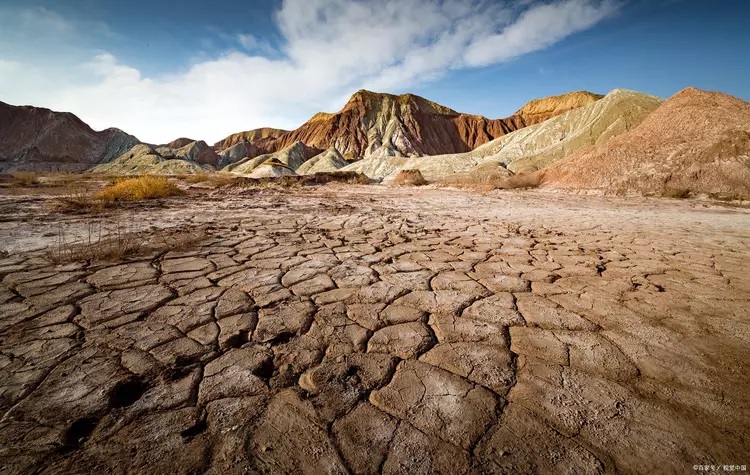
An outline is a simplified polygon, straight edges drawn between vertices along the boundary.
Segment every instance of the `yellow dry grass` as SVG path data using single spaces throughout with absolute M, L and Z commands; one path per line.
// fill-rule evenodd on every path
M 126 201 L 134 201 L 167 197 L 181 195 L 185 193 L 173 183 L 166 178 L 154 176 L 143 176 L 141 177 L 124 179 L 119 181 L 104 188 L 94 196 L 95 199 L 107 202 Z

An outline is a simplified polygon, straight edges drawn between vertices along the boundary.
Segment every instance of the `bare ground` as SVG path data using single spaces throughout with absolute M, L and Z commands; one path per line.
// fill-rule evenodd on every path
M 100 216 L 49 214 L 49 197 L 18 194 L 0 198 L 0 289 L 0 467 L 8 473 L 690 473 L 695 464 L 747 464 L 750 451 L 750 272 L 750 210 L 688 200 L 592 197 L 533 192 L 495 192 L 483 195 L 447 189 L 333 185 L 290 191 L 232 189 L 126 207 Z M 156 252 L 119 263 L 91 262 L 51 266 L 36 250 L 55 244 L 59 222 L 71 240 L 84 235 L 91 220 L 122 221 L 136 231 L 162 227 L 203 227 L 210 235 L 188 252 Z

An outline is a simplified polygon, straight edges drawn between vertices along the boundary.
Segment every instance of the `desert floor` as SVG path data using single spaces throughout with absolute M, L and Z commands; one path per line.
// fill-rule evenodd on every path
M 527 191 L 476 193 L 456 190 L 332 184 L 291 190 L 219 190 L 123 208 L 100 215 L 64 215 L 49 211 L 50 195 L 15 193 L 0 196 L 0 465 L 2 473 L 575 473 L 692 473 L 695 464 L 750 464 L 750 209 L 690 200 L 584 196 Z M 182 232 L 201 231 L 201 240 L 180 251 L 155 250 L 127 261 L 53 264 L 38 249 L 85 238 L 100 219 L 134 232 L 170 227 Z

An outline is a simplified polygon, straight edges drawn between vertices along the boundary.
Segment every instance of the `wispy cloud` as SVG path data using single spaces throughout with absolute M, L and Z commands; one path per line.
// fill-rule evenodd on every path
M 7 48 L 0 51 L 0 100 L 37 104 L 74 112 L 96 127 L 118 126 L 148 141 L 164 142 L 183 135 L 215 140 L 235 131 L 266 125 L 293 128 L 317 109 L 332 110 L 341 106 L 344 98 L 360 87 L 382 90 L 397 90 L 440 77 L 448 70 L 484 66 L 506 61 L 549 46 L 616 13 L 619 4 L 612 0 L 560 0 L 542 3 L 528 1 L 502 4 L 487 1 L 469 2 L 462 0 L 284 0 L 273 19 L 282 35 L 282 43 L 275 49 L 264 39 L 247 32 L 233 37 L 237 45 L 219 56 L 194 63 L 182 72 L 150 78 L 134 67 L 124 64 L 111 52 L 91 52 L 88 60 L 80 61 L 80 49 L 70 48 L 66 64 L 47 68 L 48 62 L 32 54 L 14 55 Z M 49 40 L 75 35 L 76 23 L 47 10 L 41 19 L 54 27 Z M 20 33 L 40 26 L 2 24 L 0 42 L 17 41 Z

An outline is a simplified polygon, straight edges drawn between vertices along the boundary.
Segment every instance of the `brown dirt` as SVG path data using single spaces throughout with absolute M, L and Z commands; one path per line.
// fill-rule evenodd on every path
M 424 178 L 419 170 L 400 170 L 392 180 L 391 179 L 390 185 L 395 186 L 421 186 L 427 184 L 427 182 Z
M 386 473 L 692 473 L 694 464 L 742 464 L 750 450 L 750 367 L 747 358 L 750 293 L 750 210 L 689 200 L 576 196 L 529 191 L 497 191 L 483 195 L 448 189 L 331 185 L 284 190 L 232 187 L 111 212 L 140 227 L 203 226 L 209 235 L 193 248 L 111 263 L 97 261 L 53 266 L 28 249 L 54 239 L 41 237 L 52 222 L 62 222 L 71 235 L 87 224 L 83 218 L 49 214 L 44 196 L 0 196 L 0 243 L 9 254 L 0 259 L 0 463 L 6 473 Z

